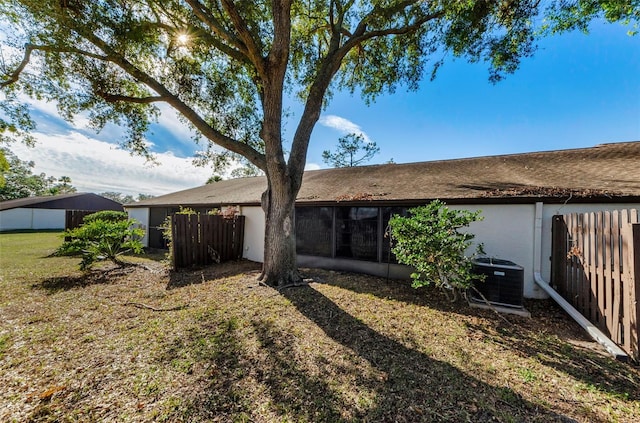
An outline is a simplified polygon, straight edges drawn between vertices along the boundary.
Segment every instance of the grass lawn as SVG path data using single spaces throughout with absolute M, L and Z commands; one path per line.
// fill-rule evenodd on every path
M 0 234 L 0 422 L 154 421 L 183 422 L 411 422 L 425 421 L 480 422 L 640 422 L 640 369 L 634 365 L 615 362 L 588 339 L 574 322 L 550 301 L 527 302 L 532 318 L 508 316 L 508 324 L 491 312 L 446 302 L 436 291 L 411 289 L 407 282 L 305 268 L 304 275 L 313 281 L 306 286 L 279 291 L 257 284 L 258 265 L 248 262 L 230 263 L 187 272 L 169 273 L 160 261 L 144 258 L 136 260 L 141 266 L 83 274 L 77 270 L 78 259 L 47 257 L 61 242 L 56 233 Z

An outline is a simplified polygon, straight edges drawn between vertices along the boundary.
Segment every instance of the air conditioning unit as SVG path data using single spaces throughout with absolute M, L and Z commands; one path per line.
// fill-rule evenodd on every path
M 478 258 L 473 261 L 473 273 L 480 275 L 485 275 L 484 281 L 478 280 L 474 281 L 475 288 L 493 305 L 517 308 L 523 308 L 524 268 L 510 261 L 506 260 L 491 258 Z M 471 288 L 470 292 L 472 300 L 479 303 L 483 303 L 486 301 Z

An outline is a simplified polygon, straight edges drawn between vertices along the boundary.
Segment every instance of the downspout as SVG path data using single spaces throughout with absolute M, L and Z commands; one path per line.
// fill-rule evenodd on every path
M 613 356 L 620 361 L 628 361 L 628 355 L 610 339 L 581 314 L 569 303 L 562 297 L 543 279 L 541 274 L 542 258 L 542 226 L 543 202 L 537 202 L 535 206 L 534 241 L 534 282 L 541 288 L 567 312 L 594 340 L 600 344 Z

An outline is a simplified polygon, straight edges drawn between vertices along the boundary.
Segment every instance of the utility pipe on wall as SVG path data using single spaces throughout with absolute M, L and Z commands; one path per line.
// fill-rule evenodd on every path
M 543 279 L 541 274 L 542 258 L 541 252 L 542 250 L 542 228 L 543 202 L 537 202 L 535 209 L 534 238 L 536 244 L 534 247 L 534 281 L 539 286 L 565 310 L 594 340 L 600 344 L 612 355 L 618 360 L 623 361 L 628 361 L 628 355 L 610 339 L 581 314 L 569 303 L 563 298 Z

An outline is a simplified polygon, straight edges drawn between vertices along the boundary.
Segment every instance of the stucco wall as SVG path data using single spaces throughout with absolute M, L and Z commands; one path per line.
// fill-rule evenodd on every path
M 17 208 L 15 209 L 5 210 L 0 212 L 0 231 L 19 230 L 57 229 L 64 229 L 65 225 L 65 210 L 57 210 L 26 208 Z
M 145 230 L 145 234 L 142 240 L 143 245 L 148 248 L 149 244 L 149 237 L 148 233 L 149 223 L 149 208 L 131 208 L 126 210 L 128 214 L 129 218 L 134 219 L 139 222 L 139 223 L 143 228 Z
M 483 221 L 473 222 L 468 230 L 476 235 L 475 242 L 484 244 L 484 249 L 487 256 L 512 261 L 524 268 L 524 296 L 528 298 L 546 298 L 546 294 L 534 283 L 533 271 L 534 267 L 534 239 L 535 205 L 531 204 L 519 204 L 508 205 L 455 206 L 451 208 L 473 211 L 480 209 Z
M 241 207 L 240 214 L 245 215 L 244 244 L 244 250 L 243 257 L 249 260 L 259 262 L 263 262 L 264 258 L 264 245 L 265 223 L 265 216 L 261 207 L 255 206 L 253 207 Z

